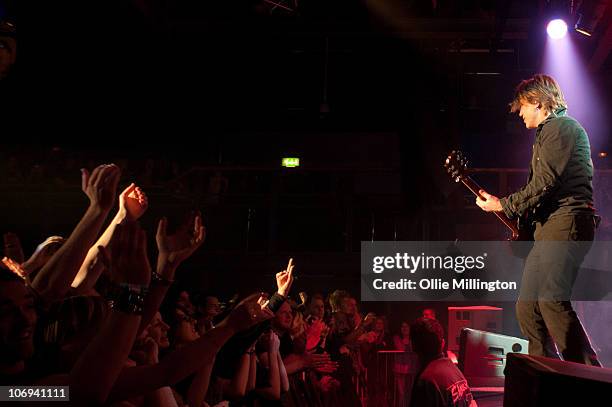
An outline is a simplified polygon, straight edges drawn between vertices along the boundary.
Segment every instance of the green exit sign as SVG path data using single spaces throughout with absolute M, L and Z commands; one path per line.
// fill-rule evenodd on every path
M 299 167 L 300 163 L 300 159 L 296 157 L 286 157 L 282 159 L 282 166 L 290 168 Z

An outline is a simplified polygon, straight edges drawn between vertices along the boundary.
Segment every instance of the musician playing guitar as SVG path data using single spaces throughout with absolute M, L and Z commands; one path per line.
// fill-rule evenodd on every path
M 503 212 L 510 220 L 526 213 L 535 225 L 534 244 L 525 263 L 519 299 L 516 305 L 517 318 L 522 332 L 529 339 L 529 355 L 556 357 L 545 344 L 551 335 L 564 360 L 590 365 L 601 366 L 579 319 L 572 307 L 570 300 L 572 287 L 581 264 L 592 243 L 595 227 L 592 180 L 593 172 L 589 140 L 584 128 L 574 119 L 566 115 L 567 105 L 560 87 L 552 77 L 540 74 L 522 82 L 517 86 L 515 97 L 510 106 L 512 112 L 518 112 L 528 129 L 536 129 L 528 183 L 519 191 L 501 199 L 482 190 L 475 203 L 486 212 Z

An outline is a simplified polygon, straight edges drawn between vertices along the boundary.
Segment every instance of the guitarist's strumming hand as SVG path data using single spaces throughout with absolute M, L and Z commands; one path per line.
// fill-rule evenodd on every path
M 476 198 L 476 203 L 480 208 L 486 212 L 499 212 L 503 210 L 498 197 L 492 195 L 481 189 L 479 192 L 480 196 Z

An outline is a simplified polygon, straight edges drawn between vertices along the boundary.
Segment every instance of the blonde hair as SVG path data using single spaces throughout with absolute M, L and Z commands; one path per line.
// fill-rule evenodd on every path
M 351 297 L 349 293 L 347 291 L 343 290 L 335 290 L 330 296 L 329 298 L 329 302 L 332 309 L 332 312 L 336 312 L 340 311 L 341 306 L 344 299 L 349 298 Z
M 515 91 L 515 96 L 513 100 L 509 105 L 512 113 L 519 111 L 522 103 L 526 101 L 535 104 L 541 104 L 548 112 L 552 112 L 560 108 L 567 108 L 567 103 L 564 98 L 563 92 L 555 79 L 548 75 L 542 74 L 537 74 L 531 78 L 520 82 Z

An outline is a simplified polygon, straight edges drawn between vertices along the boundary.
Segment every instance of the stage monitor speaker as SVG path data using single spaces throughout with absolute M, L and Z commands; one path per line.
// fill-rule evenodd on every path
M 484 306 L 475 306 L 457 307 L 453 306 L 448 308 L 448 349 L 454 352 L 459 352 L 459 341 L 462 328 L 469 328 L 491 332 L 501 332 L 503 319 L 503 309 L 498 307 Z
M 518 354 L 509 354 L 505 372 L 504 407 L 529 407 L 577 405 L 584 406 L 599 406 L 610 405 L 610 394 L 612 394 L 612 369 L 588 366 L 571 362 L 567 362 L 556 359 Z
M 519 338 L 478 330 L 468 328 L 464 328 L 461 332 L 460 338 L 459 361 L 459 369 L 462 371 L 471 387 L 504 387 L 504 369 L 506 366 L 506 354 L 514 352 L 527 353 L 528 349 L 528 341 Z

